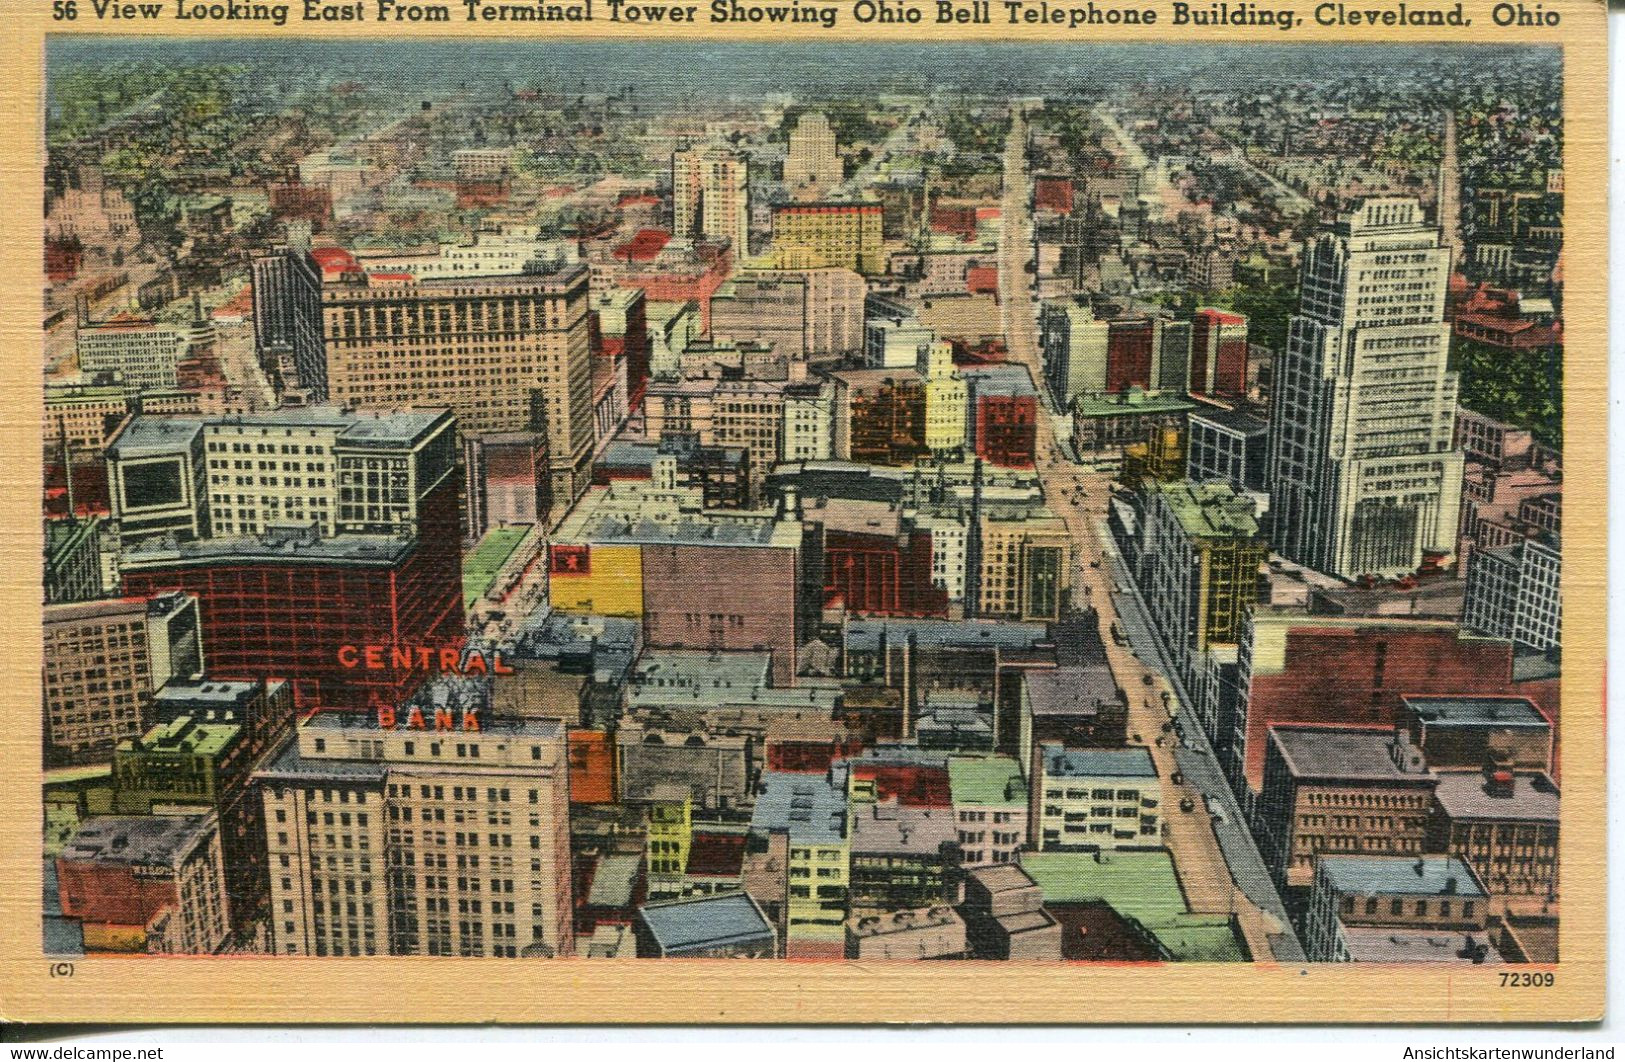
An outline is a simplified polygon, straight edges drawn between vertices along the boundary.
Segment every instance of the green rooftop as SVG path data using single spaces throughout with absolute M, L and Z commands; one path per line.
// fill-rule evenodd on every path
M 1027 797 L 1026 786 L 1016 761 L 1008 756 L 953 756 L 948 762 L 952 799 L 955 805 L 1020 806 L 1025 804 Z
M 1045 903 L 1104 902 L 1122 916 L 1140 924 L 1166 950 L 1174 961 L 1246 961 L 1246 953 L 1225 914 L 1191 914 L 1171 856 L 1166 850 L 1134 851 L 1106 852 L 1023 852 L 1020 865 L 1042 889 Z
M 46 787 L 57 786 L 68 786 L 86 783 L 110 783 L 111 775 L 111 765 L 104 762 L 86 765 L 52 768 L 45 771 L 44 783 Z
M 491 529 L 463 559 L 463 583 L 465 611 L 473 607 L 474 603 L 489 590 L 499 573 L 531 529 L 529 525 Z
M 1168 952 L 1174 961 L 1189 962 L 1249 962 L 1249 956 L 1239 939 L 1228 914 L 1185 914 L 1167 925 L 1147 927 Z
M 1148 489 L 1161 494 L 1171 507 L 1187 535 L 1193 538 L 1226 537 L 1256 537 L 1259 533 L 1255 504 L 1251 499 L 1237 494 L 1229 484 L 1219 482 L 1197 483 L 1187 480 L 1163 483 L 1152 483 Z
M 206 757 L 213 757 L 225 751 L 237 738 L 241 730 L 238 724 L 196 723 L 188 716 L 181 716 L 171 721 L 154 726 L 137 742 L 127 739 L 118 744 L 118 754 L 182 754 Z
M 1150 392 L 1131 387 L 1127 392 L 1116 394 L 1095 393 L 1079 395 L 1075 400 L 1073 410 L 1075 415 L 1093 418 L 1163 413 L 1186 412 L 1196 407 L 1185 395 L 1176 392 Z

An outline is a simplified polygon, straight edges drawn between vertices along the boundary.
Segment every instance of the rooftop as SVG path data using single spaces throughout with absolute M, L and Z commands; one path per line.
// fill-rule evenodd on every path
M 842 774 L 839 786 L 826 776 L 769 771 L 764 771 L 758 783 L 757 796 L 751 820 L 751 830 L 759 832 L 786 831 L 792 842 L 809 845 L 837 845 L 844 842 L 846 831 L 847 795 Z
M 1396 763 L 1392 753 L 1394 742 L 1393 733 L 1390 729 L 1334 726 L 1278 726 L 1270 729 L 1271 739 L 1280 750 L 1289 769 L 1297 778 L 1407 782 L 1432 781 L 1433 775 L 1424 765 L 1409 770 Z
M 847 925 L 853 935 L 860 938 L 881 936 L 892 933 L 908 932 L 924 928 L 943 927 L 961 925 L 963 920 L 951 907 L 941 905 L 932 907 L 900 910 L 882 915 L 861 916 L 849 919 Z
M 637 880 L 642 868 L 643 857 L 642 853 L 612 853 L 599 857 L 585 903 L 589 906 L 596 907 L 624 908 L 632 902 Z
M 320 564 L 392 566 L 403 561 L 415 546 L 415 541 L 405 538 L 368 535 L 350 535 L 328 538 L 320 537 L 312 527 L 273 528 L 258 536 L 238 536 L 186 541 L 168 537 L 156 537 L 137 544 L 125 554 L 123 565 L 126 570 L 224 562 L 282 564 Z
M 1201 420 L 1235 433 L 1246 435 L 1254 435 L 1268 433 L 1268 421 L 1244 411 L 1202 404 L 1198 404 L 1191 411 L 1189 415 L 1192 420 Z
M 826 530 L 851 534 L 861 534 L 895 539 L 902 530 L 902 515 L 897 506 L 885 502 L 839 498 L 826 498 L 809 501 L 803 505 L 803 519 L 823 524 Z
M 1041 747 L 1043 771 L 1047 777 L 1099 778 L 1104 777 L 1139 778 L 1157 778 L 1157 773 L 1150 751 L 1142 746 L 1117 749 L 1068 749 L 1058 745 L 1046 744 Z
M 704 830 L 695 830 L 692 836 L 685 873 L 690 876 L 737 878 L 741 872 L 745 853 L 746 837 L 745 833 L 727 833 Z
M 560 739 L 563 735 L 564 727 L 562 720 L 545 718 L 481 717 L 478 735 L 548 740 Z M 336 731 L 390 732 L 390 728 L 381 727 L 374 713 L 339 710 L 318 710 L 300 723 L 300 728 Z M 449 679 L 462 676 L 444 676 Z
M 146 615 L 149 610 L 149 600 L 141 597 L 117 597 L 44 605 L 44 620 L 47 625 L 108 617 L 137 616 Z
M 1497 964 L 1504 961 L 1486 935 L 1454 933 L 1446 931 L 1402 930 L 1386 927 L 1345 926 L 1342 930 L 1345 945 L 1352 962 L 1472 962 L 1471 948 L 1484 948 L 1483 964 Z
M 1008 756 L 989 756 L 981 757 L 953 756 L 948 762 L 952 798 L 955 805 L 977 805 L 1000 806 L 1025 804 L 1027 796 L 1026 786 L 1016 761 Z
M 111 458 L 129 457 L 153 453 L 171 453 L 186 449 L 199 440 L 205 425 L 203 420 L 191 418 L 150 416 L 136 416 L 128 419 L 114 438 L 108 442 L 104 452 Z
M 280 751 L 255 772 L 255 777 L 297 783 L 323 783 L 343 785 L 381 785 L 388 773 L 389 766 L 383 762 L 333 758 L 307 759 L 300 755 L 299 742 L 295 740 L 286 743 Z
M 766 688 L 770 683 L 772 653 L 763 651 L 718 651 L 698 649 L 648 649 L 638 658 L 633 676 L 634 687 L 650 689 L 737 690 L 742 695 L 753 689 Z
M 1506 728 L 1550 729 L 1550 721 L 1527 697 L 1461 696 L 1457 697 L 1403 696 L 1403 703 L 1430 727 L 1487 726 Z
M 196 706 L 200 708 L 227 708 L 240 706 L 257 696 L 261 688 L 260 683 L 251 681 L 231 681 L 209 679 L 202 681 L 171 680 L 153 695 L 156 706 L 175 705 Z M 284 684 L 279 681 L 273 681 L 267 684 L 270 690 L 275 690 Z
M 774 930 L 750 896 L 742 891 L 713 896 L 679 900 L 647 905 L 640 909 L 640 915 L 657 943 L 665 952 L 748 943 L 774 938 Z
M 914 619 L 852 619 L 846 624 L 845 635 L 848 652 L 878 652 L 883 638 L 893 645 L 912 640 L 916 645 L 943 647 L 995 647 L 1006 650 L 1027 650 L 1047 640 L 1050 634 L 1045 624 L 976 620 Z
M 186 715 L 152 727 L 143 737 L 120 742 L 119 753 L 178 754 L 212 757 L 225 751 L 234 743 L 243 731 L 237 724 L 206 723 L 199 722 Z
M 581 537 L 594 544 L 691 545 L 786 547 L 797 544 L 778 534 L 780 522 L 769 516 L 712 517 L 700 514 L 685 514 L 670 522 L 660 522 L 647 518 L 630 518 L 612 513 L 594 514 L 583 523 Z
M 968 875 L 974 878 L 991 894 L 1021 890 L 1033 887 L 1037 883 L 1019 864 L 1007 863 L 973 868 L 967 871 Z
M 1073 414 L 1087 418 L 1096 418 L 1142 414 L 1183 412 L 1194 408 L 1195 404 L 1182 394 L 1170 392 L 1148 392 L 1133 389 L 1119 394 L 1087 394 L 1078 396 L 1074 403 Z
M 207 815 L 165 816 L 100 816 L 87 819 L 61 851 L 60 859 L 118 865 L 174 867 L 187 858 L 191 851 L 215 830 Z
M 1559 821 L 1560 792 L 1545 774 L 1506 773 L 1512 776 L 1505 783 L 1504 795 L 1493 795 L 1492 785 L 1478 772 L 1440 774 L 1435 798 L 1442 813 L 1451 820 L 1508 820 L 1535 823 Z
M 1471 898 L 1487 896 L 1471 869 L 1461 860 L 1453 856 L 1437 855 L 1419 857 L 1334 855 L 1321 854 L 1317 865 L 1334 889 L 1340 892 L 1364 894 L 1457 895 Z
M 1017 397 L 1036 396 L 1037 392 L 1026 366 L 1017 364 L 960 366 L 958 370 L 967 380 L 977 396 L 1003 395 Z
M 1148 925 L 1163 924 L 1189 910 L 1170 854 L 1165 849 L 1098 852 L 1022 851 L 1019 866 L 1041 887 L 1046 903 L 1104 901 L 1125 916 L 1135 918 Z
M 934 856 L 946 845 L 958 842 L 952 809 L 875 803 L 853 815 L 852 832 L 852 852 Z
M 1152 483 L 1149 488 L 1163 498 L 1170 507 L 1186 535 L 1192 538 L 1255 538 L 1259 533 L 1255 504 L 1252 499 L 1235 491 L 1230 484 L 1219 482 L 1195 483 L 1187 480 L 1168 483 Z
M 1023 672 L 1022 677 L 1024 698 L 1029 702 L 1033 715 L 1097 715 L 1105 705 L 1119 703 L 1119 690 L 1110 671 L 1093 667 L 1063 667 L 1052 670 Z

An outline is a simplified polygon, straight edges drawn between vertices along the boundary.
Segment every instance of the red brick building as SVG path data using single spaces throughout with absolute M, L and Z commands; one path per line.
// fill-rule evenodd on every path
M 1248 325 L 1245 316 L 1212 308 L 1203 308 L 1193 314 L 1189 389 L 1192 394 L 1237 398 L 1246 395 L 1248 364 Z
M 933 232 L 957 236 L 967 242 L 975 239 L 977 227 L 977 212 L 974 206 L 949 206 L 934 204 L 930 211 L 930 227 Z
M 850 612 L 879 615 L 947 616 L 947 592 L 932 583 L 933 548 L 931 532 L 917 527 L 889 503 L 836 498 L 803 506 L 802 519 L 818 535 L 823 561 L 823 595 L 826 606 L 840 601 Z
M 615 802 L 615 764 L 614 747 L 608 734 L 602 731 L 573 729 L 568 732 L 569 773 L 569 799 L 571 804 L 611 804 Z
M 1049 210 L 1065 214 L 1071 213 L 1074 205 L 1074 190 L 1071 180 L 1058 177 L 1037 177 L 1034 182 L 1034 209 L 1039 210 Z
M 767 769 L 780 773 L 826 774 L 835 761 L 858 755 L 864 746 L 860 738 L 854 737 L 845 739 L 816 739 L 810 738 L 767 740 L 765 747 Z
M 702 332 L 710 332 L 710 313 L 712 297 L 732 273 L 733 255 L 727 247 L 707 244 L 696 245 L 694 261 L 678 266 L 632 263 L 630 271 L 621 275 L 616 281 L 621 287 L 636 288 L 643 291 L 647 300 L 682 303 L 692 300 L 699 305 Z
M 1134 386 L 1149 390 L 1153 355 L 1154 331 L 1152 321 L 1142 318 L 1111 320 L 1108 329 L 1106 380 L 1106 390 L 1110 393 L 1121 393 Z
M 1035 461 L 1038 406 L 1036 395 L 987 395 L 978 397 L 974 411 L 976 435 L 975 454 L 992 463 L 1006 467 L 1031 468 Z
M 122 571 L 126 595 L 150 595 L 176 590 L 197 596 L 211 674 L 216 678 L 254 680 L 273 675 L 290 681 L 300 710 L 322 707 L 366 708 L 399 705 L 430 673 L 460 667 L 464 639 L 460 539 L 455 480 L 449 476 L 419 501 L 419 533 L 414 540 L 362 535 L 321 539 L 305 531 L 176 543 L 151 540 L 126 555 Z M 368 647 L 378 647 L 374 662 L 368 660 Z M 446 669 L 446 652 L 457 659 Z
M 320 232 L 331 217 L 331 192 L 326 186 L 302 184 L 295 175 L 284 181 L 271 183 L 268 187 L 268 204 L 273 217 L 283 220 L 304 220 L 310 223 L 313 232 Z
M 1292 724 L 1320 724 L 1391 727 L 1404 719 L 1404 696 L 1457 695 L 1524 695 L 1549 708 L 1555 703 L 1556 682 L 1514 683 L 1511 642 L 1463 635 L 1455 624 L 1441 621 L 1349 619 L 1256 611 L 1243 638 L 1251 634 L 1239 680 L 1245 709 L 1244 733 L 1238 734 L 1243 774 L 1255 793 L 1262 785 L 1267 733 L 1271 727 Z
M 967 379 L 970 423 L 969 442 L 974 453 L 988 462 L 1005 467 L 1032 467 L 1036 456 L 1036 436 L 1039 411 L 1037 394 L 1028 371 L 1020 366 L 993 364 L 966 368 L 962 371 Z
M 45 244 L 45 271 L 48 281 L 55 283 L 73 280 L 77 276 L 82 264 L 83 256 L 82 243 L 75 237 L 66 239 L 48 239 Z
M 852 791 L 882 803 L 894 801 L 904 807 L 949 808 L 953 807 L 950 776 L 945 764 L 911 762 L 904 760 L 858 758 L 849 761 Z M 884 758 L 884 751 L 874 754 Z

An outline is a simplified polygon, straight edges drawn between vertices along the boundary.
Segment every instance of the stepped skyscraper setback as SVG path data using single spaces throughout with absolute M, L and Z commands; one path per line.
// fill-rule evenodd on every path
M 1299 309 L 1291 318 L 1287 343 L 1276 372 L 1270 443 L 1272 510 L 1277 550 L 1295 561 L 1345 577 L 1402 575 L 1451 556 L 1461 491 L 1462 454 L 1451 446 L 1459 380 L 1448 367 L 1450 325 L 1443 318 L 1452 254 L 1414 199 L 1372 199 L 1346 214 L 1307 246 L 1303 257 Z

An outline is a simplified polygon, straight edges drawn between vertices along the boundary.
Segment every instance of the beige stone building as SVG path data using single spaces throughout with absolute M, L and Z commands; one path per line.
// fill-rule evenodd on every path
M 749 184 L 747 160 L 720 146 L 673 152 L 672 160 L 673 229 L 676 236 L 684 238 L 698 236 L 713 240 L 726 240 L 732 245 L 735 261 L 749 254 Z
M 690 378 L 672 381 L 654 381 L 649 385 L 645 402 L 646 434 L 657 439 L 672 434 L 694 434 L 702 446 L 740 446 L 749 452 L 753 497 L 757 496 L 766 473 L 779 458 L 782 431 L 784 426 L 786 382 L 746 379 Z
M 332 255 L 322 293 L 329 396 L 336 401 L 363 407 L 419 406 L 453 409 L 460 431 L 475 434 L 546 430 L 555 498 L 575 497 L 588 484 L 594 432 L 588 313 L 589 291 L 587 266 L 574 264 L 504 275 L 417 279 L 406 273 L 366 273 Z
M 1072 542 L 1064 523 L 1046 510 L 991 515 L 982 522 L 980 564 L 978 583 L 978 614 L 984 617 L 1029 620 L 1054 620 L 1060 617 L 1063 596 L 1070 584 Z
M 783 176 L 784 184 L 791 189 L 824 189 L 841 181 L 843 172 L 835 134 L 827 118 L 823 113 L 814 111 L 802 114 L 788 137 L 788 147 Z
M 203 669 L 197 599 L 173 593 L 156 598 L 126 597 L 45 606 L 43 617 L 43 678 L 45 765 L 61 766 L 110 761 L 118 741 L 139 736 L 151 725 L 153 693 L 172 678 L 191 675 Z
M 750 260 L 742 266 L 738 279 L 796 281 L 804 285 L 805 300 L 803 345 L 807 356 L 813 359 L 859 352 L 864 345 L 864 310 L 867 286 L 862 276 L 850 269 L 812 265 L 816 257 L 809 252 L 776 252 Z
M 270 873 L 273 951 L 285 955 L 444 955 L 506 957 L 575 954 L 571 917 L 566 730 L 555 720 L 493 721 L 460 712 L 400 709 L 393 720 L 345 712 L 319 712 L 300 727 L 297 737 L 254 777 L 264 799 Z

